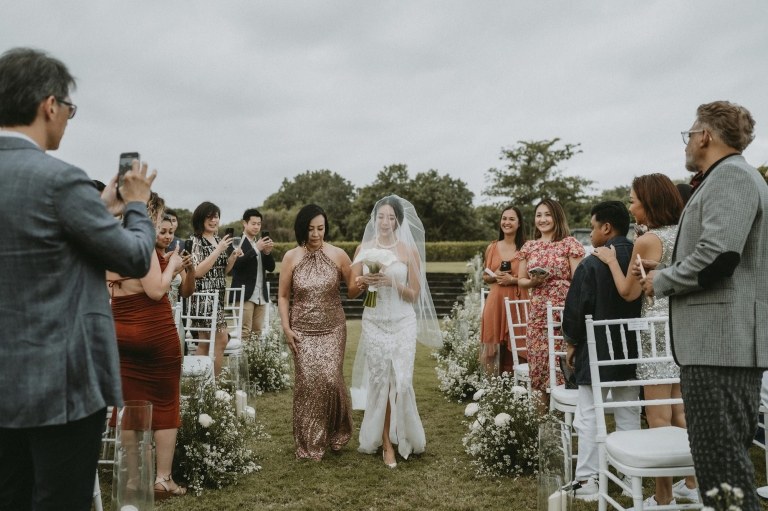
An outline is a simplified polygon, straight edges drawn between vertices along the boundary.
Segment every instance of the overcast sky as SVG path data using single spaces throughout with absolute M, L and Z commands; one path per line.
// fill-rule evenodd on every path
M 756 139 L 744 154 L 755 167 L 768 161 L 768 2 L 760 0 L 732 2 L 696 1 L 591 2 L 435 1 L 130 1 L 1 1 L 0 50 L 23 45 L 43 49 L 65 62 L 79 83 L 72 97 L 79 110 L 54 156 L 84 168 L 92 177 L 106 181 L 116 172 L 119 152 L 138 151 L 159 173 L 155 188 L 170 205 L 192 209 L 206 199 L 220 205 L 224 222 L 236 219 L 246 207 L 257 206 L 286 179 L 307 170 L 329 169 L 364 187 L 387 164 L 406 163 L 412 175 L 432 168 L 467 182 L 478 204 L 490 200 L 482 195 L 487 168 L 499 165 L 500 149 L 519 141 L 559 137 L 565 142 L 582 144 L 583 152 L 568 162 L 566 172 L 593 179 L 599 189 L 629 184 L 633 176 L 660 171 L 674 178 L 685 178 L 683 145 L 679 132 L 690 128 L 698 104 L 724 98 L 745 105 L 757 120 Z

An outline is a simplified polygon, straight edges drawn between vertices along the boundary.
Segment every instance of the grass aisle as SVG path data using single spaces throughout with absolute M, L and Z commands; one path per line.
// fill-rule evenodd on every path
M 478 478 L 462 446 L 464 405 L 446 401 L 437 388 L 438 383 L 429 349 L 418 344 L 415 364 L 414 385 L 419 410 L 427 436 L 427 451 L 405 462 L 398 456 L 398 466 L 394 469 L 385 468 L 380 455 L 365 455 L 357 452 L 359 427 L 363 416 L 362 410 L 354 412 L 355 431 L 349 444 L 339 454 L 329 450 L 321 463 L 295 460 L 292 430 L 292 391 L 266 394 L 251 401 L 257 411 L 257 419 L 272 437 L 255 445 L 262 471 L 242 478 L 238 485 L 218 490 L 206 490 L 199 499 L 191 495 L 156 504 L 162 510 L 218 511 L 237 510 L 418 510 L 423 509 L 450 510 L 503 509 L 507 511 L 536 511 L 536 478 Z M 360 321 L 348 321 L 348 340 L 345 358 L 345 378 L 349 386 L 360 329 Z M 762 449 L 753 446 L 751 454 L 756 468 L 758 485 L 765 484 L 765 458 Z M 577 502 L 574 511 L 596 510 L 598 504 Z M 653 479 L 644 480 L 647 496 L 652 493 Z M 631 505 L 630 499 L 618 497 L 624 505 Z M 102 488 L 107 494 L 112 490 L 106 483 Z M 103 500 L 109 510 L 109 496 Z M 768 510 L 764 500 L 761 508 Z
M 464 405 L 446 401 L 437 388 L 438 383 L 429 349 L 418 344 L 415 364 L 414 385 L 419 410 L 427 436 L 427 449 L 424 454 L 411 456 L 405 463 L 398 455 L 398 465 L 394 470 L 385 467 L 380 455 L 366 455 L 357 452 L 359 427 L 363 416 L 362 410 L 354 412 L 355 431 L 349 444 L 339 453 L 328 452 L 321 463 L 295 460 L 292 430 L 292 391 L 266 394 L 254 400 L 258 419 L 272 438 L 258 444 L 259 463 L 263 468 L 261 472 L 243 478 L 239 484 L 219 491 L 207 490 L 199 499 L 191 496 L 157 505 L 165 510 L 306 509 L 318 510 L 417 509 L 488 509 L 527 510 L 535 509 L 535 480 L 477 479 L 460 442 L 466 428 L 462 425 Z M 360 329 L 360 321 L 348 321 L 348 339 L 345 360 L 345 378 L 349 386 Z

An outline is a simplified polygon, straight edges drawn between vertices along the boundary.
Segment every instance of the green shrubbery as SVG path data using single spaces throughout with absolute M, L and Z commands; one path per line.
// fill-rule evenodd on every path
M 483 254 L 491 241 L 471 241 L 467 242 L 427 242 L 425 247 L 426 251 L 426 258 L 427 262 L 441 262 L 464 261 L 471 259 L 479 253 Z M 275 242 L 273 249 L 273 255 L 276 261 L 281 261 L 285 253 L 289 250 L 298 246 L 293 242 Z M 352 258 L 359 242 L 337 241 L 329 241 L 329 243 L 343 249 Z

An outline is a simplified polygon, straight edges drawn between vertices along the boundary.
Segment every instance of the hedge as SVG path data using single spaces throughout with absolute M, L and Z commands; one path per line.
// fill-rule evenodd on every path
M 479 253 L 483 254 L 490 242 L 486 241 L 473 241 L 469 242 L 426 242 L 426 258 L 428 262 L 442 262 L 467 261 Z M 292 242 L 275 242 L 272 252 L 276 261 L 281 261 L 285 253 L 289 250 L 296 247 L 296 244 Z M 348 255 L 352 258 L 359 243 L 343 241 L 341 242 L 328 242 L 346 251 Z

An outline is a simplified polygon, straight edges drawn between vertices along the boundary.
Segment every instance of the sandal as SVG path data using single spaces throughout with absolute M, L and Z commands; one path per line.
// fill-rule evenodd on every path
M 186 488 L 178 485 L 172 491 L 166 482 L 172 481 L 172 476 L 170 475 L 166 478 L 156 477 L 154 493 L 155 500 L 164 500 L 173 497 L 182 496 L 186 494 L 187 490 Z M 159 484 L 163 489 L 158 491 L 157 487 Z

